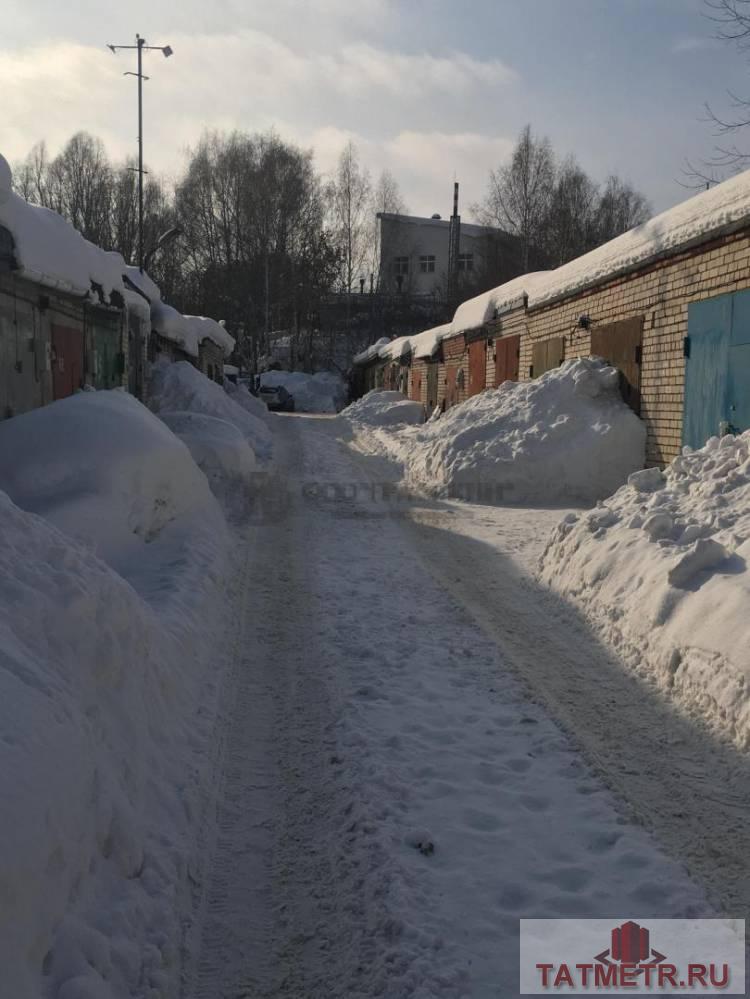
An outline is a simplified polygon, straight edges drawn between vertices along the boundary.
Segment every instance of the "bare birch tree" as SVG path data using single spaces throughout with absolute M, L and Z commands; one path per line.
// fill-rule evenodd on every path
M 555 181 L 555 161 L 550 142 L 546 137 L 535 137 L 529 124 L 522 131 L 509 162 L 490 172 L 489 187 L 485 200 L 473 209 L 483 223 L 500 227 L 518 236 L 521 242 L 522 264 L 524 271 L 528 271 L 532 247 L 541 244 L 543 227 L 549 212 Z
M 328 186 L 329 207 L 334 241 L 341 254 L 342 266 L 341 282 L 343 290 L 351 291 L 362 273 L 368 254 L 368 242 L 371 235 L 372 189 L 369 172 L 361 164 L 358 150 L 354 142 L 350 140 L 342 151 L 334 177 Z

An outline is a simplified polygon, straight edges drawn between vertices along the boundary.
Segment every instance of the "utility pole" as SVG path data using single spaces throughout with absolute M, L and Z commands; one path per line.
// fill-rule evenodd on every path
M 138 166 L 136 171 L 138 175 L 138 266 L 142 273 L 144 268 L 144 201 L 143 130 L 143 107 L 142 86 L 143 80 L 150 79 L 143 75 L 142 66 L 143 50 L 160 50 L 166 59 L 173 54 L 172 46 L 149 46 L 144 38 L 136 33 L 136 45 L 118 45 L 108 44 L 107 47 L 115 54 L 120 50 L 137 50 L 137 73 L 129 71 L 123 74 L 137 77 L 138 83 Z

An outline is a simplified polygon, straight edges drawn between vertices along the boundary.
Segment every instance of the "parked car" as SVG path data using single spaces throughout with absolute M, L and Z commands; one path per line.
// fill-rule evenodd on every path
M 269 410 L 289 412 L 294 412 L 295 408 L 294 397 L 282 386 L 261 385 L 258 390 L 258 396 L 267 406 Z

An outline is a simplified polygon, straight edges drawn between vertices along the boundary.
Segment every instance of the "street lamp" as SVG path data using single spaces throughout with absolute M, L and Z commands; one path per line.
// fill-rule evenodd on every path
M 148 270 L 150 262 L 157 251 L 172 243 L 178 238 L 183 235 L 183 230 L 180 226 L 175 226 L 161 234 L 154 245 L 145 255 L 142 269 Z
M 118 45 L 108 44 L 107 47 L 115 54 L 120 50 L 137 50 L 137 73 L 127 72 L 123 75 L 137 76 L 138 82 L 138 166 L 137 170 L 139 182 L 138 255 L 139 270 L 144 271 L 143 219 L 143 178 L 144 174 L 143 161 L 143 124 L 142 101 L 142 83 L 144 79 L 149 79 L 142 74 L 142 60 L 143 50 L 160 50 L 166 59 L 173 54 L 172 46 L 149 46 L 144 38 L 136 34 L 136 45 Z

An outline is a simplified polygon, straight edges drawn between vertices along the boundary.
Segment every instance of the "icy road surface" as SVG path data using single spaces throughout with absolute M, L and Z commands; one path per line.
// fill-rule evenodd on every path
M 708 805 L 695 802 L 697 788 L 706 790 L 709 749 L 640 692 L 577 616 L 537 586 L 530 570 L 559 511 L 504 511 L 458 504 L 408 503 L 388 492 L 393 473 L 382 460 L 355 453 L 343 441 L 343 420 L 280 416 L 276 422 L 276 479 L 267 483 L 243 536 L 245 571 L 238 585 L 235 670 L 226 683 L 216 779 L 216 818 L 204 827 L 205 863 L 191 872 L 196 906 L 185 936 L 184 999 L 427 997 L 486 999 L 518 995 L 518 917 L 590 916 L 615 918 L 712 914 L 707 897 L 730 903 L 747 899 L 740 822 L 745 802 L 738 799 L 729 838 L 709 845 Z M 729 821 L 737 776 L 724 787 L 712 780 L 713 810 Z M 731 762 L 712 746 L 710 759 L 722 776 Z

